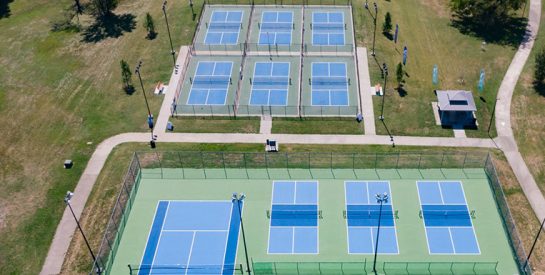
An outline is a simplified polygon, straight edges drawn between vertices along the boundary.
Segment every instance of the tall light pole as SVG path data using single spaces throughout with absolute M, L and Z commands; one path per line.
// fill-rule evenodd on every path
M 171 48 L 171 52 L 173 60 L 173 65 L 176 66 L 176 61 L 175 52 L 173 48 L 173 45 L 170 32 L 166 10 L 167 1 L 165 0 L 163 3 L 162 8 L 164 15 L 166 23 L 168 35 L 170 43 Z
M 142 61 L 140 60 L 135 70 L 135 71 L 138 76 L 141 86 L 146 105 L 148 112 L 148 122 L 151 134 L 151 138 L 150 145 L 153 149 L 155 146 L 155 139 L 153 133 L 154 125 L 153 120 L 153 116 L 150 109 L 146 94 L 141 76 L 140 72 L 142 64 Z
M 381 219 L 382 213 L 383 203 L 388 202 L 388 195 L 385 191 L 383 194 L 376 194 L 375 197 L 377 201 L 377 203 L 380 203 L 379 213 L 378 222 L 377 235 L 375 243 L 374 259 L 373 264 L 373 271 L 376 275 L 377 274 L 376 267 L 376 263 L 378 251 L 379 237 L 380 233 Z
M 538 230 L 538 232 L 531 248 L 524 265 L 522 269 L 524 273 L 529 262 L 530 258 L 539 238 L 541 231 L 542 231 L 545 224 L 545 218 L 544 218 Z
M 193 4 L 193 0 L 189 0 L 189 4 L 191 9 L 193 22 L 195 20 L 196 16 L 196 15 L 194 11 Z
M 246 196 L 242 193 L 238 194 L 236 192 L 232 194 L 232 202 L 237 202 L 238 209 L 241 227 L 244 248 L 246 261 L 247 271 L 248 274 L 251 274 L 251 271 L 249 261 L 245 236 L 245 232 L 243 223 L 241 207 L 241 203 L 245 198 Z
M 384 120 L 384 114 L 383 116 L 385 98 L 386 92 L 386 88 L 388 72 L 387 64 L 385 63 L 383 63 L 383 69 L 382 67 L 384 78 L 384 84 L 382 97 L 381 114 L 379 117 L 380 120 Z
M 374 21 L 374 26 L 373 43 L 372 51 L 371 55 L 374 56 L 375 56 L 375 45 L 376 31 L 377 23 L 378 11 L 378 7 L 376 2 L 373 3 L 375 12 Z
M 65 203 L 69 208 L 76 223 L 78 228 L 82 235 L 86 245 L 90 253 L 93 260 L 93 262 L 96 268 L 96 272 L 101 275 L 101 268 L 98 263 L 96 258 L 84 233 L 76 216 L 71 206 L 70 201 L 74 194 L 73 192 L 67 191 L 66 196 L 65 194 L 64 201 Z

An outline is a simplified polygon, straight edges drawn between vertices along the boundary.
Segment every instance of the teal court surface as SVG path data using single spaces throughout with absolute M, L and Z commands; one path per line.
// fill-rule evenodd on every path
M 303 169 L 299 168 L 237 169 L 225 167 L 225 169 L 211 168 L 202 169 L 184 168 L 143 169 L 125 226 L 110 269 L 110 274 L 129 274 L 129 264 L 133 274 L 241 274 L 246 268 L 242 226 L 245 231 L 246 246 L 251 267 L 256 274 L 371 274 L 374 251 L 378 248 L 377 268 L 380 274 L 518 274 L 512 250 L 485 173 L 483 169 Z M 245 198 L 240 204 L 231 200 L 232 192 L 244 192 Z M 376 199 L 376 194 L 387 194 L 389 199 L 380 206 Z M 381 225 L 377 246 L 378 221 Z
M 279 5 L 205 5 L 197 29 L 191 52 L 191 60 L 177 92 L 175 115 L 245 116 L 306 116 L 355 117 L 360 111 L 360 101 L 354 42 L 354 33 L 351 6 Z M 230 70 L 227 61 L 231 61 Z M 215 70 L 216 66 L 222 70 Z

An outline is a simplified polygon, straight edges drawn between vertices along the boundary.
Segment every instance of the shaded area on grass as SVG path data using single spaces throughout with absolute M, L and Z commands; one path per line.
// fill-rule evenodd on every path
M 458 29 L 462 34 L 475 36 L 482 39 L 488 43 L 492 43 L 500 45 L 507 45 L 516 48 L 524 39 L 526 32 L 527 18 L 517 17 L 506 17 L 496 25 L 488 27 L 484 27 L 471 18 L 463 17 L 455 17 L 452 21 L 452 26 Z
M 170 119 L 174 126 L 174 132 L 199 133 L 259 133 L 260 121 L 258 118 L 247 118 L 241 119 L 217 118 L 196 117 L 180 118 L 176 117 Z
M 355 135 L 364 133 L 363 123 L 359 123 L 354 119 L 313 119 L 305 118 L 307 119 L 291 118 L 274 118 L 272 128 L 272 133 L 297 134 L 350 134 Z
M 536 92 L 540 95 L 544 97 L 545 97 L 545 83 L 541 82 L 536 82 L 536 80 L 533 84 L 533 86 Z
M 9 4 L 13 2 L 15 0 L 0 0 L 0 19 L 10 17 L 11 13 L 11 11 L 9 5 Z
M 95 43 L 107 38 L 117 38 L 121 36 L 126 32 L 131 32 L 136 26 L 135 16 L 131 14 L 124 14 L 120 15 L 112 14 L 105 17 L 97 18 L 95 22 L 84 30 L 83 35 L 83 42 Z

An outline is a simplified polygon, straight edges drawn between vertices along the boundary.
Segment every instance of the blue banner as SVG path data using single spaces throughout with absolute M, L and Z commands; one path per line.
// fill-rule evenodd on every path
M 438 83 L 438 69 L 437 65 L 434 65 L 433 72 L 432 80 L 433 84 L 433 85 L 437 85 Z
M 394 43 L 397 44 L 397 43 L 399 28 L 398 24 L 396 24 L 396 27 L 394 37 Z
M 403 65 L 406 65 L 407 57 L 407 53 L 408 51 L 406 46 L 404 46 L 403 53 Z
M 482 92 L 484 88 L 485 73 L 484 69 L 481 69 L 480 73 L 480 77 L 478 87 L 479 93 L 483 93 Z

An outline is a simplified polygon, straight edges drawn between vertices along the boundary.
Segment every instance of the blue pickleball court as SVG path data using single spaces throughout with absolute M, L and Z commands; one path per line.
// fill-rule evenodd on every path
M 378 254 L 399 254 L 391 193 L 389 182 L 383 181 L 347 181 L 345 184 L 345 190 L 346 210 L 345 217 L 347 221 L 348 243 L 348 254 L 373 254 L 375 251 L 376 241 L 378 230 L 378 221 L 380 216 L 381 222 L 378 246 Z M 375 195 L 387 193 L 389 197 L 388 201 L 383 203 L 381 214 L 379 205 L 376 200 Z
M 262 22 L 258 23 L 259 33 L 259 45 L 290 45 L 292 40 L 292 31 L 294 27 L 293 18 L 293 12 L 289 11 L 263 11 L 261 21 Z
M 139 275 L 156 274 L 233 274 L 235 264 L 240 221 L 238 205 L 230 201 L 159 201 L 140 266 Z
M 310 82 L 311 86 L 311 106 L 349 106 L 348 91 L 348 86 L 351 82 L 347 76 L 347 67 L 346 63 L 340 62 L 312 62 L 311 69 L 311 78 Z
M 251 87 L 250 105 L 275 106 L 286 106 L 287 104 L 288 89 L 290 84 L 290 62 L 255 62 L 253 77 L 250 79 Z
M 419 181 L 417 184 L 421 208 L 421 216 L 424 222 L 428 245 L 429 254 L 480 254 L 480 250 L 473 226 L 470 214 L 461 182 L 457 181 Z
M 268 254 L 317 254 L 319 250 L 318 247 L 318 182 L 314 181 L 274 181 L 273 186 L 272 203 L 270 221 L 268 249 Z
M 344 19 L 344 12 L 312 12 L 312 22 L 311 26 L 312 32 L 312 44 L 322 46 L 345 46 L 345 35 L 346 25 Z
M 206 23 L 207 31 L 205 38 L 205 45 L 233 45 L 238 43 L 238 38 L 242 25 L 243 11 L 230 11 L 214 10 L 211 16 L 210 22 Z
M 224 62 L 202 61 L 197 64 L 197 68 L 195 72 L 194 77 L 190 78 L 191 87 L 187 102 L 187 105 L 225 105 L 229 86 L 232 84 L 231 75 L 233 64 L 233 62 Z

